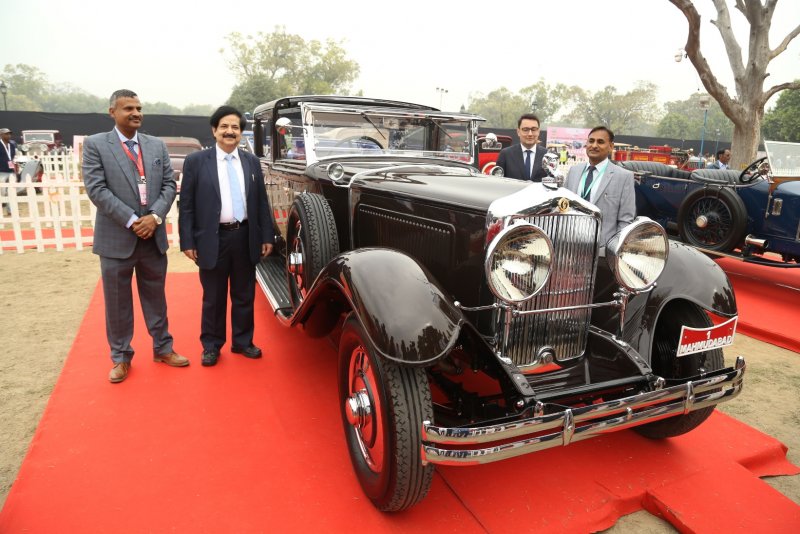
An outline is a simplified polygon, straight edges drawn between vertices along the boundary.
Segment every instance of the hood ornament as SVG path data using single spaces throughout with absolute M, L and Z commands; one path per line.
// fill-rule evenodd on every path
M 564 175 L 559 171 L 558 166 L 559 159 L 558 155 L 550 152 L 543 154 L 542 167 L 545 171 L 547 175 L 542 178 L 542 184 L 551 189 L 556 189 L 564 184 Z

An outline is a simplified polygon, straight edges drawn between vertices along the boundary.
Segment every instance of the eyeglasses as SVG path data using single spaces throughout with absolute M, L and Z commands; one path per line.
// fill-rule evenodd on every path
M 539 131 L 541 129 L 537 127 L 522 127 L 524 128 L 520 128 L 520 131 L 524 133 L 535 133 Z

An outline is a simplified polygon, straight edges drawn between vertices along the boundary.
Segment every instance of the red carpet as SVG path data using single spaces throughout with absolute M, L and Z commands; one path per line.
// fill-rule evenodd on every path
M 800 353 L 800 279 L 800 268 L 782 268 L 758 265 L 727 258 L 721 258 L 715 260 L 726 272 L 733 285 L 740 315 L 737 330 L 751 337 Z
M 477 468 L 439 468 L 427 500 L 407 513 L 388 515 L 376 511 L 361 493 L 347 457 L 336 399 L 336 355 L 328 340 L 308 340 L 301 331 L 283 329 L 270 317 L 264 297 L 258 295 L 256 343 L 267 349 L 265 359 L 248 360 L 225 350 L 216 368 L 199 366 L 200 287 L 195 274 L 181 274 L 168 276 L 171 328 L 176 338 L 176 349 L 193 359 L 190 368 L 176 369 L 152 362 L 142 318 L 137 316 L 135 346 L 138 350 L 128 381 L 114 386 L 106 381 L 109 365 L 104 337 L 102 294 L 96 291 L 18 477 L 0 514 L 1 533 L 102 532 L 353 532 L 356 525 L 359 532 L 590 532 L 610 527 L 619 516 L 643 508 L 665 517 L 681 531 L 751 531 L 798 532 L 800 508 L 756 476 L 800 473 L 785 458 L 785 448 L 778 441 L 719 413 L 688 436 L 660 442 L 649 441 L 630 431 Z

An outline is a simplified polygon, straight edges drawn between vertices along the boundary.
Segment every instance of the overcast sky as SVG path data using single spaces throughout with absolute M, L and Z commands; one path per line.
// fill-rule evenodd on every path
M 307 40 L 339 39 L 349 58 L 360 63 L 360 76 L 351 88 L 371 97 L 410 101 L 455 110 L 468 102 L 470 94 L 486 93 L 502 86 L 514 92 L 543 78 L 550 84 L 561 83 L 597 90 L 612 84 L 622 93 L 633 88 L 639 79 L 659 84 L 659 101 L 683 100 L 702 87 L 688 59 L 676 64 L 674 54 L 686 43 L 687 23 L 679 10 L 666 0 L 611 0 L 604 2 L 585 0 L 480 2 L 466 1 L 406 0 L 402 2 L 333 0 L 275 1 L 139 0 L 127 3 L 92 0 L 61 2 L 39 0 L 16 0 L 3 3 L 3 46 L 0 65 L 24 63 L 40 68 L 52 83 L 71 84 L 103 98 L 119 88 L 131 88 L 145 101 L 162 101 L 181 107 L 191 104 L 224 104 L 236 82 L 219 50 L 227 45 L 225 36 L 236 30 L 245 35 L 273 31 L 277 24 Z M 701 47 L 725 86 L 732 87 L 730 71 L 718 31 L 708 22 L 715 14 L 711 0 L 695 0 L 702 17 Z M 767 86 L 800 77 L 800 37 L 771 66 Z M 774 16 L 770 44 L 773 48 L 800 20 L 800 0 L 781 0 Z M 747 27 L 742 16 L 731 8 L 731 14 L 741 47 L 747 50 Z

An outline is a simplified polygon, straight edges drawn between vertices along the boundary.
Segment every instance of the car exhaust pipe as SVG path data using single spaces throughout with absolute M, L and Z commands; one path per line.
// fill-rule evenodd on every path
M 767 239 L 761 239 L 757 238 L 750 234 L 745 237 L 745 245 L 753 247 L 762 250 L 766 248 L 767 243 Z

